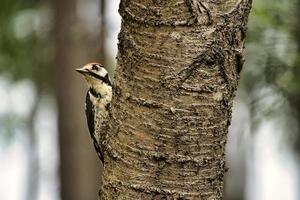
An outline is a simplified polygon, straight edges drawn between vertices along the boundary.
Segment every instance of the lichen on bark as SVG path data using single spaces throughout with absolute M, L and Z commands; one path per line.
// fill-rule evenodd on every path
M 223 179 L 226 170 L 225 163 L 225 146 L 231 118 L 231 107 L 243 62 L 243 52 L 247 18 L 251 7 L 251 0 L 230 0 L 226 1 L 210 0 L 121 0 L 119 11 L 123 19 L 119 40 L 118 62 L 114 86 L 114 91 L 109 122 L 109 128 L 104 142 L 105 154 L 105 161 L 103 179 L 103 184 L 100 191 L 100 199 L 106 200 L 123 199 L 222 199 Z

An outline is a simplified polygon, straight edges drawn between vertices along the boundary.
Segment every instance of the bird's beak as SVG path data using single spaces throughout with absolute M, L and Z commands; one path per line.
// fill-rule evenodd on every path
M 86 69 L 84 68 L 78 68 L 74 70 L 76 70 L 76 71 L 82 74 L 86 74 L 90 72 Z

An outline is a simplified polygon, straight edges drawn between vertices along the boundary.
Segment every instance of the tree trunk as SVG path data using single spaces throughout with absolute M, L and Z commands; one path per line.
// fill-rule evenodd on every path
M 296 48 L 296 53 L 297 57 L 294 64 L 293 71 L 293 76 L 294 74 L 293 80 L 291 80 L 296 87 L 294 85 L 294 90 L 292 94 L 289 95 L 289 100 L 293 109 L 293 111 L 295 115 L 294 116 L 296 119 L 298 126 L 297 132 L 295 133 L 294 144 L 296 160 L 298 161 L 298 166 L 300 166 L 300 83 L 299 79 L 300 73 L 300 40 L 299 36 L 300 32 L 300 25 L 298 21 L 298 20 L 295 21 L 294 30 L 294 37 L 296 44 L 297 50 Z M 295 12 L 296 10 L 296 18 L 297 20 L 299 16 L 300 18 L 300 10 L 299 12 L 300 6 L 300 0 L 297 0 L 296 7 Z M 300 197 L 300 191 L 298 190 L 296 195 Z M 300 175 L 298 175 L 297 179 L 299 182 L 300 178 Z
M 80 76 L 76 73 L 74 69 L 82 65 L 91 59 L 89 54 L 92 54 L 90 45 L 88 49 L 85 44 L 87 40 L 85 34 L 84 29 L 81 28 L 76 15 L 77 9 L 75 0 L 56 0 L 50 2 L 53 4 L 54 16 L 54 31 L 53 29 L 54 45 L 53 77 L 58 110 L 58 122 L 60 157 L 60 166 L 59 170 L 60 180 L 60 195 L 62 200 L 92 200 L 97 199 L 98 191 L 100 184 L 98 180 L 101 165 L 93 146 L 87 127 L 84 111 L 84 104 L 85 88 Z
M 300 97 L 299 93 L 300 87 L 300 82 L 298 78 L 299 78 L 300 72 L 300 40 L 299 36 L 300 32 L 300 25 L 297 21 L 294 27 L 294 37 L 297 49 L 296 48 L 297 58 L 295 61 L 293 70 L 294 78 L 294 84 L 297 84 L 297 88 L 298 90 L 295 90 L 294 93 L 289 96 L 292 107 L 293 107 L 297 108 L 295 109 L 296 119 L 298 123 L 298 129 L 300 132 Z M 300 157 L 300 134 L 299 132 L 296 136 L 295 147 L 296 152 Z M 295 9 L 296 11 L 296 15 L 297 19 L 300 15 L 300 13 L 299 9 Z M 298 0 L 296 4 L 297 8 L 300 8 L 300 0 Z
M 100 192 L 100 199 L 112 200 L 117 199 L 222 199 L 223 185 L 223 178 L 226 170 L 225 163 L 225 147 L 229 125 L 231 120 L 231 107 L 243 62 L 243 52 L 247 18 L 251 7 L 251 0 L 229 0 L 225 1 L 207 0 L 200 1 L 196 0 L 179 1 L 175 0 L 164 1 L 160 0 L 121 0 L 119 11 L 123 19 L 119 40 L 118 62 L 114 86 L 114 94 L 111 107 L 111 115 L 109 121 L 109 129 L 103 144 L 105 148 L 105 165 L 103 179 L 103 185 Z
M 28 120 L 28 137 L 27 137 L 29 141 L 28 150 L 28 164 L 27 171 L 28 169 L 27 175 L 28 183 L 26 184 L 27 188 L 25 199 L 28 200 L 37 200 L 38 198 L 39 185 L 40 171 L 40 166 L 38 152 L 38 137 L 37 133 L 34 128 L 39 105 L 41 96 L 40 90 L 37 89 L 37 96 L 36 96 L 33 104 L 33 108 L 31 109 L 30 114 Z
M 100 0 L 99 4 L 100 6 L 100 27 L 99 42 L 100 42 L 99 44 L 100 48 L 99 53 L 99 58 L 102 63 L 102 64 L 106 65 L 107 62 L 106 57 L 106 50 L 105 46 L 106 38 L 106 4 L 106 0 Z

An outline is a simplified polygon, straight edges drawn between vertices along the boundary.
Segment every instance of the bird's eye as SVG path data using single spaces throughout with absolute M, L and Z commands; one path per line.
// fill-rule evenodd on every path
M 92 71 L 93 70 L 99 71 L 99 66 L 95 65 L 93 65 L 92 67 Z

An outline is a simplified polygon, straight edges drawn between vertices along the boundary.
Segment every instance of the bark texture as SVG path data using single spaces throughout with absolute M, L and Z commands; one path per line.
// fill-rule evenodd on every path
M 110 200 L 117 199 L 206 199 L 211 200 L 222 199 L 223 185 L 223 178 L 226 170 L 225 163 L 225 147 L 229 125 L 231 120 L 231 107 L 243 62 L 243 52 L 247 18 L 251 7 L 251 0 L 229 0 L 225 1 L 209 0 L 121 0 L 119 11 L 123 19 L 119 40 L 118 64 L 116 73 L 109 128 L 104 143 L 105 151 L 105 165 L 103 179 L 103 184 L 100 191 L 100 199 Z

